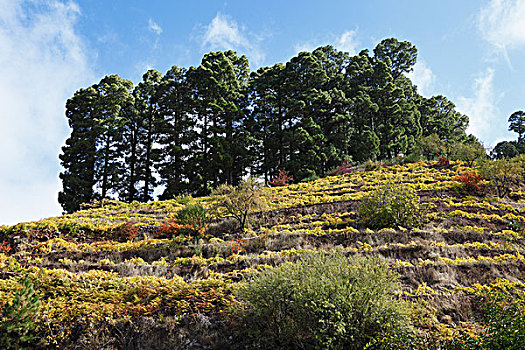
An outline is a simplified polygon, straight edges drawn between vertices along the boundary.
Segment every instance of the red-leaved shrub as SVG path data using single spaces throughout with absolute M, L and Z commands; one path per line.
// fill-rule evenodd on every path
M 274 175 L 269 183 L 270 185 L 275 187 L 278 186 L 285 186 L 289 185 L 289 183 L 293 181 L 293 177 L 289 175 L 289 171 L 282 169 L 278 169 L 278 174 Z
M 479 184 L 481 180 L 481 179 L 475 170 L 469 170 L 471 171 L 466 171 L 461 174 L 457 175 L 453 177 L 453 180 L 462 183 L 467 190 L 479 190 Z
M 10 252 L 12 248 L 11 247 L 6 241 L 2 241 L 0 244 L 0 253 L 4 253 L 5 254 Z
M 449 167 L 450 163 L 449 159 L 446 157 L 442 155 L 440 155 L 437 160 L 436 164 L 440 167 L 446 168 L 444 167 Z
M 352 165 L 350 161 L 349 160 L 345 160 L 338 166 L 336 170 L 330 173 L 329 175 L 340 175 L 347 174 L 352 172 Z

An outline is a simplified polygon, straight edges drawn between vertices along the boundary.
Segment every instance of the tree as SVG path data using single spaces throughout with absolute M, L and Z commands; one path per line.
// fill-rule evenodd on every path
M 516 157 L 519 153 L 516 141 L 502 141 L 497 144 L 496 145 L 492 151 L 492 157 L 496 159 L 511 158 Z
M 513 131 L 517 133 L 518 133 L 518 144 L 524 144 L 525 142 L 525 112 L 520 110 L 513 113 L 509 118 L 509 131 Z
M 420 97 L 417 102 L 418 107 L 420 114 L 420 122 L 422 129 L 422 135 L 427 136 L 435 134 L 444 142 L 448 145 L 458 142 L 462 142 L 466 140 L 466 136 L 465 131 L 468 125 L 468 117 L 456 111 L 453 103 L 445 97 L 440 95 L 429 98 Z
M 186 75 L 186 69 L 174 66 L 164 76 L 160 85 L 158 93 L 159 113 L 163 116 L 159 121 L 159 129 L 158 142 L 161 148 L 157 166 L 160 176 L 160 183 L 166 187 L 159 198 L 165 200 L 173 198 L 173 196 L 190 191 L 189 179 L 196 177 L 190 171 L 189 162 L 195 142 L 196 134 L 194 130 L 195 122 L 190 115 L 191 108 L 190 91 Z
M 248 136 L 245 132 L 246 101 L 245 97 L 249 71 L 246 56 L 239 57 L 232 51 L 210 53 L 205 55 L 199 67 L 189 69 L 188 77 L 192 90 L 193 109 L 192 113 L 196 118 L 196 124 L 200 129 L 197 142 L 198 151 L 192 159 L 194 169 L 200 170 L 199 178 L 195 179 L 196 193 L 203 194 L 209 193 L 210 187 L 215 187 L 222 183 L 237 184 L 245 170 L 247 163 Z
M 480 142 L 476 140 L 475 142 L 459 142 L 454 144 L 450 147 L 449 154 L 449 158 L 453 160 L 458 160 L 465 161 L 469 167 L 473 166 L 475 161 L 479 161 L 487 159 L 487 154 L 484 147 Z
M 240 231 L 244 231 L 249 215 L 255 212 L 264 210 L 267 206 L 267 202 L 265 192 L 261 185 L 252 178 L 248 178 L 247 180 L 242 182 L 237 186 L 235 186 L 224 184 L 216 188 L 212 193 L 216 198 L 217 205 L 216 210 L 225 210 L 226 213 L 232 216 L 238 221 Z
M 255 140 L 253 151 L 256 155 L 252 168 L 253 172 L 258 175 L 263 175 L 266 183 L 268 183 L 272 175 L 277 169 L 281 168 L 288 158 L 290 143 L 288 136 L 290 124 L 286 111 L 287 109 L 285 101 L 286 93 L 286 89 L 284 85 L 284 65 L 277 64 L 271 67 L 263 67 L 251 74 L 249 89 L 249 97 L 252 108 L 247 124 L 247 127 L 251 135 Z
M 122 130 L 127 121 L 126 106 L 133 106 L 133 97 L 132 95 L 133 83 L 116 75 L 109 75 L 102 79 L 96 86 L 96 90 L 98 94 L 94 110 L 95 112 L 95 122 L 98 130 L 97 145 L 95 156 L 95 166 L 96 186 L 100 193 L 100 198 L 104 199 L 110 197 L 110 194 L 118 194 L 123 184 L 122 180 L 125 170 L 123 140 L 123 135 Z
M 62 189 L 58 195 L 58 200 L 65 212 L 70 213 L 80 209 L 81 203 L 88 203 L 92 201 L 96 198 L 94 187 L 96 182 L 95 175 L 95 159 L 96 145 L 98 130 L 95 121 L 95 107 L 98 95 L 94 87 L 78 90 L 73 97 L 68 100 L 66 104 L 66 116 L 72 132 L 62 148 L 62 154 L 58 155 L 64 169 L 59 175 L 62 182 Z
M 444 141 L 440 140 L 438 134 L 431 134 L 431 135 L 423 137 L 417 142 L 416 147 L 417 152 L 421 155 L 430 160 L 440 155 L 443 155 L 446 151 L 446 147 Z
M 390 67 L 392 77 L 396 79 L 401 76 L 402 73 L 407 73 L 412 71 L 417 59 L 417 49 L 414 45 L 407 41 L 399 41 L 395 38 L 389 38 L 381 41 L 374 49 L 374 54 L 377 59 L 382 61 Z
M 155 170 L 154 165 L 157 161 L 159 157 L 158 149 L 154 149 L 154 144 L 159 140 L 159 126 L 161 122 L 161 113 L 159 105 L 159 87 L 163 78 L 161 73 L 153 69 L 149 69 L 143 76 L 143 81 L 137 85 L 133 92 L 135 99 L 135 107 L 139 116 L 139 137 L 138 142 L 139 154 L 140 178 L 143 182 L 142 192 L 139 199 L 143 202 L 153 200 L 152 195 L 156 182 L 154 175 Z
M 510 193 L 512 186 L 518 185 L 523 179 L 524 170 L 522 164 L 505 159 L 499 159 L 494 161 L 489 160 L 483 163 L 479 167 L 479 173 L 482 178 L 490 181 L 495 186 L 498 197 L 503 198 Z

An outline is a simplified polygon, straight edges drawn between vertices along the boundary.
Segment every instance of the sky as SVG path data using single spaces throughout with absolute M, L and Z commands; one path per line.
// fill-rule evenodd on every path
M 186 67 L 198 65 L 204 54 L 211 51 L 232 49 L 248 57 L 251 69 L 287 61 L 299 52 L 329 44 L 354 55 L 364 49 L 372 50 L 382 39 L 393 37 L 413 43 L 418 48 L 418 60 L 410 77 L 424 96 L 445 95 L 456 104 L 457 109 L 471 118 L 468 132 L 476 135 L 488 148 L 500 141 L 517 139 L 515 134 L 508 131 L 508 118 L 514 111 L 525 109 L 525 0 L 367 0 L 316 1 L 312 0 L 219 1 L 123 0 L 0 0 L 0 225 L 36 220 L 62 214 L 56 197 L 61 187 L 58 175 L 61 170 L 58 156 L 69 132 L 64 105 L 76 90 L 96 83 L 109 74 L 117 74 L 138 83 L 147 69 L 154 68 L 164 73 L 173 65 Z

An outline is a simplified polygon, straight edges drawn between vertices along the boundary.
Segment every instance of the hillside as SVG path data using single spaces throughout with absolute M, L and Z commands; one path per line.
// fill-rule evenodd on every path
M 420 162 L 321 178 L 314 181 L 267 189 L 271 200 L 269 210 L 255 215 L 253 225 L 241 234 L 236 232 L 232 218 L 216 217 L 199 240 L 183 235 L 169 237 L 170 219 L 190 198 L 182 198 L 145 204 L 134 202 L 130 204 L 109 201 L 65 216 L 0 228 L 4 242 L 0 247 L 0 307 L 4 307 L 17 293 L 24 275 L 29 274 L 41 303 L 37 329 L 42 344 L 49 348 L 146 349 L 202 348 L 225 347 L 224 331 L 230 326 L 230 307 L 237 302 L 231 291 L 234 285 L 264 270 L 313 251 L 338 249 L 349 255 L 378 256 L 402 276 L 398 298 L 423 302 L 428 308 L 416 326 L 430 328 L 446 337 L 470 323 L 477 293 L 493 289 L 525 289 L 525 266 L 524 261 L 525 193 L 516 188 L 504 199 L 496 197 L 490 183 L 482 182 L 480 191 L 467 191 L 453 177 L 470 169 L 461 162 L 453 162 L 447 167 L 438 167 L 435 162 Z M 360 199 L 384 182 L 404 182 L 417 189 L 425 222 L 417 230 L 401 227 L 372 230 L 360 223 L 357 210 Z M 190 199 L 208 209 L 215 201 L 214 196 Z

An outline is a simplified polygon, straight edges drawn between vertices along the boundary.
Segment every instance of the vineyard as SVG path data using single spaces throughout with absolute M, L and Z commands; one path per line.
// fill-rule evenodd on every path
M 414 320 L 415 328 L 433 339 L 458 339 L 468 334 L 474 338 L 485 331 L 473 316 L 481 299 L 489 293 L 521 293 L 525 288 L 525 194 L 519 186 L 513 186 L 506 197 L 499 198 L 494 183 L 481 179 L 473 185 L 462 180 L 471 169 L 460 161 L 442 165 L 429 161 L 349 172 L 312 181 L 262 189 L 267 201 L 267 208 L 251 215 L 245 229 L 239 232 L 236 221 L 219 205 L 217 196 L 196 198 L 184 197 L 148 203 L 105 201 L 64 216 L 0 228 L 0 309 L 11 309 L 29 281 L 38 299 L 38 312 L 30 313 L 33 323 L 24 334 L 34 334 L 33 342 L 44 348 L 150 349 L 199 348 L 225 348 L 235 341 L 235 335 L 225 336 L 235 325 L 235 309 L 241 302 L 233 291 L 259 273 L 317 251 L 337 251 L 347 256 L 377 257 L 400 275 L 401 286 L 395 297 L 420 305 Z M 385 183 L 403 184 L 416 191 L 419 203 L 418 219 L 420 224 L 372 229 L 361 220 L 358 209 L 362 199 Z M 197 234 L 176 222 L 177 214 L 189 204 L 203 206 L 211 219 Z

